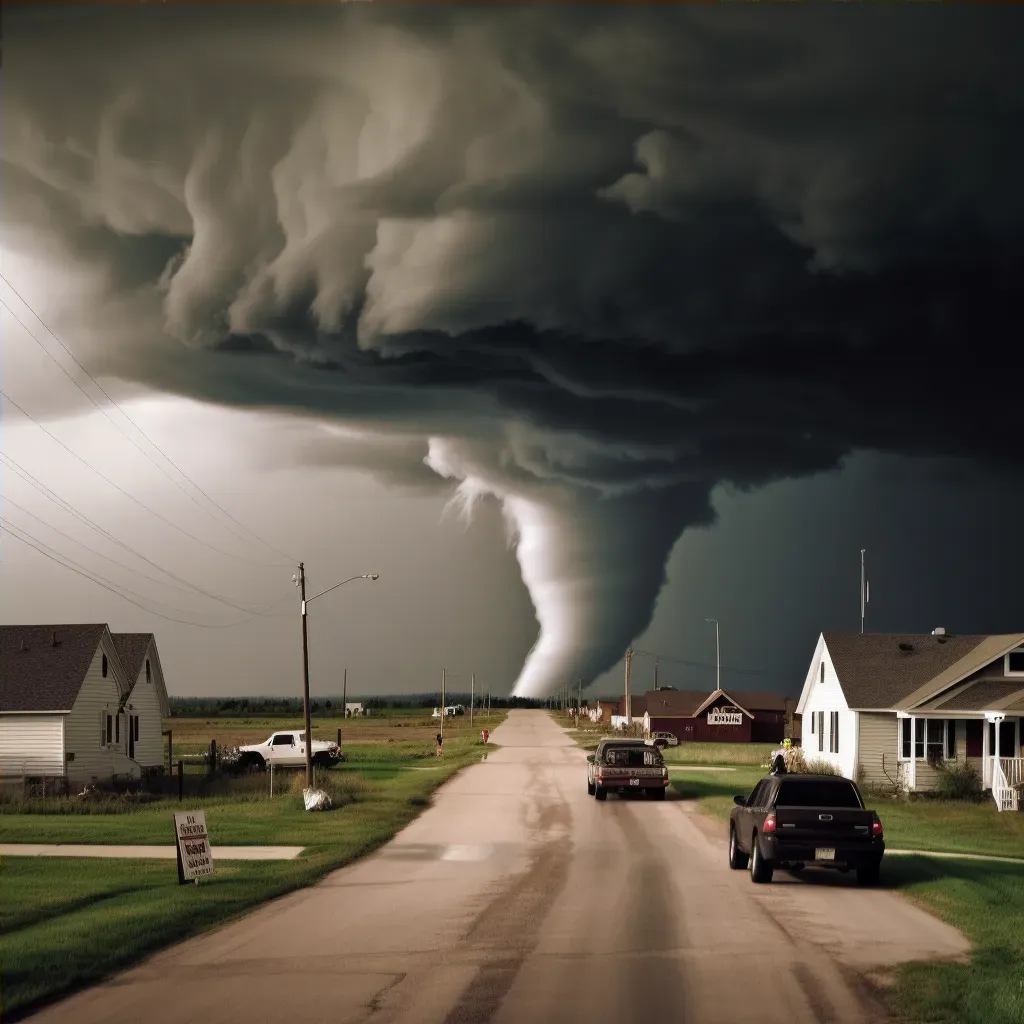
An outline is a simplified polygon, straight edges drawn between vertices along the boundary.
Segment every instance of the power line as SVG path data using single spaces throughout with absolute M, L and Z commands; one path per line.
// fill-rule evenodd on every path
M 42 525 L 78 545 L 87 551 L 145 579 L 173 590 L 195 596 L 197 593 L 194 589 L 176 586 L 168 582 L 149 575 L 106 555 L 75 537 L 62 531 L 47 521 L 16 502 L 8 496 L 4 496 L 3 504 L 12 506 L 35 520 Z
M 109 485 L 158 519 L 187 537 L 207 548 L 226 557 L 251 564 L 272 568 L 280 567 L 271 563 L 256 562 L 251 559 L 228 552 L 196 536 L 154 510 L 112 480 L 79 455 L 28 412 L 4 391 L 0 388 L 0 395 L 60 446 Z
M 50 554 L 44 549 L 46 545 L 39 546 L 14 532 L 10 526 L 0 524 L 0 530 L 65 568 L 83 577 L 146 612 L 159 618 L 185 625 L 209 629 L 232 628 L 265 614 L 289 597 L 290 593 L 285 594 L 276 602 L 263 612 L 256 612 L 236 622 L 216 625 L 191 621 L 160 613 L 127 596 L 130 591 L 124 592 L 115 584 L 109 586 L 85 568 L 76 568 L 66 556 Z M 143 597 L 142 600 L 153 603 L 150 599 Z
M 56 334 L 1 271 L 0 277 L 49 334 L 61 347 L 107 400 L 172 467 L 201 495 L 224 515 L 262 545 L 284 558 L 288 559 L 288 565 L 297 561 L 284 552 L 272 545 L 242 523 L 213 499 L 170 458 L 105 390 L 62 340 Z M 75 385 L 114 426 L 172 482 L 202 510 L 240 540 L 246 540 L 201 505 L 180 483 L 172 477 L 118 424 L 107 413 L 52 354 L 17 315 L 7 302 L 0 297 L 0 301 L 23 328 Z
M 170 571 L 128 545 L 80 512 L 36 478 L 5 453 L 0 452 L 0 460 L 48 498 L 70 514 L 95 530 L 107 540 L 121 547 L 164 574 L 198 593 L 238 610 L 252 613 L 254 609 L 240 605 L 230 600 L 198 586 Z

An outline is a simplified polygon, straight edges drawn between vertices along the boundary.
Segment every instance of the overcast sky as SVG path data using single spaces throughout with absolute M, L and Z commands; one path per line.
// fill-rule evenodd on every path
M 302 662 L 294 562 L 306 561 L 310 595 L 358 573 L 377 572 L 309 605 L 312 691 L 337 694 L 347 666 L 352 693 L 434 690 L 446 666 L 451 684 L 540 696 L 580 676 L 608 693 L 619 685 L 626 646 L 662 654 L 661 679 L 682 687 L 714 684 L 714 616 L 721 621 L 724 684 L 798 692 L 820 629 L 859 629 L 859 549 L 868 548 L 869 630 L 996 632 L 1022 629 L 1020 303 L 1024 162 L 1024 14 L 1003 7 L 627 8 L 328 7 L 279 10 L 151 6 L 64 10 L 15 8 L 5 16 L 2 231 L 3 553 L 0 616 L 7 622 L 108 621 L 113 629 L 155 631 L 172 694 L 298 694 Z M 650 657 L 637 655 L 638 686 L 653 678 Z

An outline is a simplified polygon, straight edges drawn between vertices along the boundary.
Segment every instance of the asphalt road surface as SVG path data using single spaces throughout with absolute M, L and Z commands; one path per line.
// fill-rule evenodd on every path
M 543 1024 L 666 1021 L 682 1024 L 859 1024 L 881 1019 L 861 975 L 902 960 L 963 956 L 969 947 L 959 934 L 891 892 L 858 889 L 848 876 L 828 875 L 820 882 L 797 881 L 781 871 L 770 886 L 753 886 L 747 873 L 728 870 L 722 826 L 710 826 L 683 801 L 596 800 L 586 795 L 585 755 L 545 712 L 519 711 L 495 731 L 489 755 L 440 790 L 432 807 L 382 850 L 313 887 L 282 898 L 221 929 L 168 950 L 129 972 L 43 1011 L 33 1021 L 85 1024 L 244 1024 L 330 1020 L 334 1024 Z

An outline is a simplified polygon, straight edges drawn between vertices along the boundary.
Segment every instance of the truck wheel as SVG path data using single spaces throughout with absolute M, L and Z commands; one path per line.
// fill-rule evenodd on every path
M 729 865 L 732 870 L 742 870 L 746 868 L 748 864 L 748 856 L 741 851 L 738 844 L 735 828 L 730 825 L 729 844 Z
M 771 862 L 764 859 L 761 853 L 758 839 L 756 832 L 752 838 L 750 860 L 750 872 L 751 880 L 757 884 L 766 884 L 772 881 L 774 870 L 774 866 Z
M 312 759 L 312 765 L 324 769 L 328 769 L 332 767 L 333 763 L 329 756 L 324 754 L 317 754 Z
M 588 779 L 587 786 L 587 791 L 588 795 L 594 795 L 594 786 Z
M 653 799 L 661 801 L 665 800 L 666 796 L 666 790 L 663 788 L 656 790 L 652 791 L 652 795 Z
M 597 800 L 602 801 L 607 800 L 607 789 L 604 787 L 595 785 L 595 796 Z
M 880 880 L 880 864 L 870 864 L 857 868 L 857 881 L 860 886 L 874 886 L 878 884 Z

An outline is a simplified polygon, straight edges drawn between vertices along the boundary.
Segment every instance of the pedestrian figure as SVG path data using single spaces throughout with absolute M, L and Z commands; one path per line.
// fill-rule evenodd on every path
M 442 754 L 442 749 L 443 737 L 440 731 L 436 736 L 436 756 L 441 758 Z

